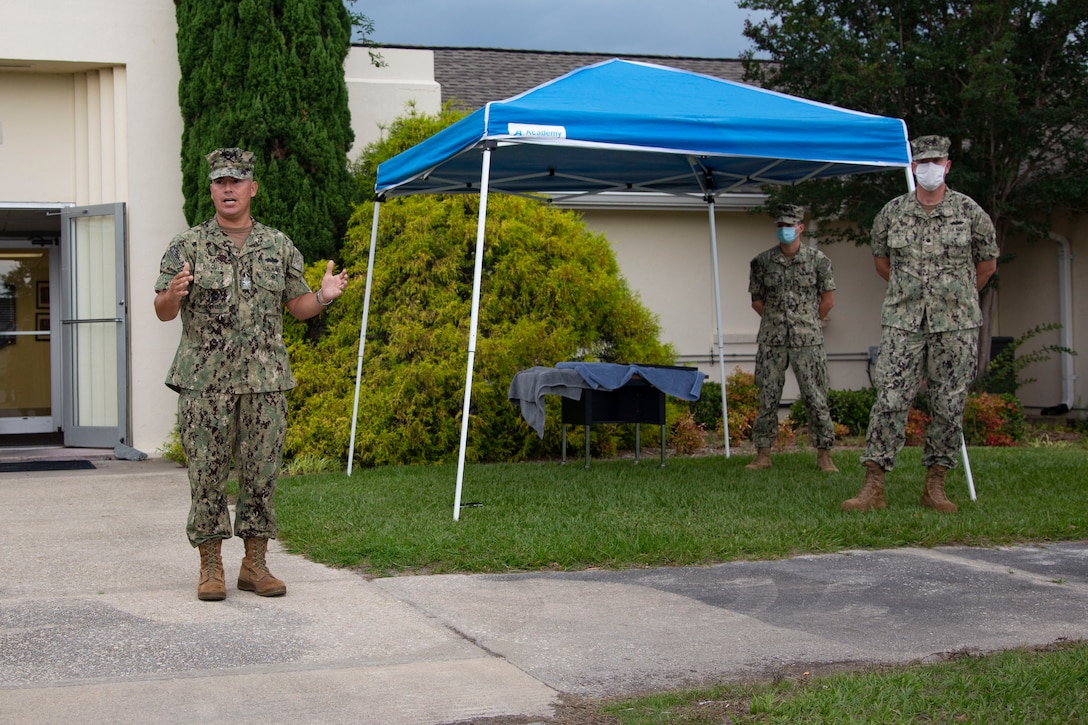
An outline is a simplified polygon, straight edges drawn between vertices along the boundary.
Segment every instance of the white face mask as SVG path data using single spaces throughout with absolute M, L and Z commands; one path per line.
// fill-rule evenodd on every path
M 915 176 L 918 185 L 927 191 L 933 191 L 937 189 L 944 183 L 945 173 L 945 163 L 920 162 L 916 165 Z

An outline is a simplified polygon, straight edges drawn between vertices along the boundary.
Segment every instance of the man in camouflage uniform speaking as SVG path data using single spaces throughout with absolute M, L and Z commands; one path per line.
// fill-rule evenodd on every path
M 233 535 L 224 486 L 233 459 L 240 480 L 233 532 L 244 540 L 245 553 L 237 582 L 238 588 L 264 596 L 279 596 L 287 592 L 284 583 L 270 574 L 265 561 L 268 539 L 277 537 L 273 500 L 284 447 L 287 409 L 285 391 L 295 386 L 282 335 L 283 307 L 301 321 L 315 316 L 342 293 L 347 283 L 346 272 L 334 275 L 331 260 L 316 294 L 303 279 L 303 257 L 284 233 L 253 220 L 249 209 L 259 186 L 253 177 L 254 154 L 228 147 L 208 154 L 210 189 L 216 216 L 172 239 L 163 257 L 156 285 L 155 310 L 159 320 L 169 321 L 181 314 L 182 336 L 165 384 L 179 393 L 178 422 L 181 445 L 187 459 L 192 501 L 186 531 L 191 544 L 200 550 L 201 567 L 197 593 L 200 600 L 222 600 L 226 596 L 220 543 Z
M 923 380 L 927 386 L 931 421 L 927 429 L 922 463 L 928 468 L 920 504 L 940 512 L 956 513 L 957 506 L 947 499 L 944 489 L 945 472 L 955 464 L 962 436 L 962 417 L 969 386 L 976 374 L 978 338 L 982 317 L 977 294 L 996 270 L 998 252 L 992 220 L 974 200 L 945 186 L 945 176 L 950 168 L 948 137 L 924 136 L 912 141 L 912 165 L 918 188 L 889 202 L 876 217 L 872 231 L 872 249 L 877 273 L 889 283 L 881 314 L 882 334 L 874 380 L 878 393 L 871 415 L 862 462 L 866 469 L 863 487 L 857 496 L 842 503 L 841 509 L 862 511 L 885 508 L 884 477 L 904 444 L 907 413 Z
M 833 308 L 835 286 L 830 258 L 814 248 L 801 243 L 804 209 L 796 205 L 782 205 L 776 209 L 776 234 L 779 244 L 755 257 L 751 262 L 749 290 L 753 308 L 761 317 L 754 379 L 760 391 L 759 413 L 753 425 L 753 441 L 757 448 L 757 456 L 746 468 L 756 470 L 771 467 L 771 451 L 779 430 L 778 413 L 787 365 L 792 366 L 807 411 L 810 441 L 817 452 L 817 466 L 823 471 L 838 472 L 830 456 L 834 432 L 827 401 L 828 377 L 821 322 Z

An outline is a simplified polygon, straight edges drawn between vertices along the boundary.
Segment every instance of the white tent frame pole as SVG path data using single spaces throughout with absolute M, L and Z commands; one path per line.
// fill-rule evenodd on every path
M 965 469 L 966 478 L 970 499 L 976 501 L 976 495 L 971 467 L 969 461 L 967 448 L 964 436 L 961 430 L 961 453 Z
M 716 322 L 716 337 L 720 374 L 725 458 L 731 457 L 727 411 L 726 374 L 725 370 L 720 291 L 719 269 L 718 264 L 715 203 L 713 195 L 707 195 L 708 207 L 714 294 L 714 307 Z
M 970 500 L 974 501 L 977 500 L 972 471 L 965 439 L 961 429 L 961 455 L 965 471 Z M 915 180 L 912 167 L 908 166 L 905 170 L 908 188 L 912 194 L 916 191 Z
M 349 448 L 349 456 L 347 470 L 347 475 L 351 477 L 356 434 L 362 365 L 364 354 L 365 338 L 368 322 L 369 308 L 380 208 L 380 201 L 375 200 L 374 206 L 370 247 L 366 280 L 364 294 L 364 304 L 361 321 L 354 396 L 352 420 Z
M 456 522 L 459 518 L 470 412 L 471 395 L 478 322 L 479 303 L 481 292 L 482 269 L 484 253 L 484 240 L 492 149 L 492 144 L 488 143 L 483 148 L 478 225 L 474 265 L 474 279 L 471 303 L 471 319 L 468 344 L 468 355 L 464 396 L 453 515 Z

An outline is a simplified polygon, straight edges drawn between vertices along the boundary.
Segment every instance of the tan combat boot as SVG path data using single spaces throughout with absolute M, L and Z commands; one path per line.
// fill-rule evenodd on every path
M 862 489 L 856 497 L 844 501 L 841 505 L 841 511 L 866 511 L 886 508 L 884 492 L 884 471 L 876 461 L 866 461 L 866 473 Z
M 756 458 L 746 466 L 746 469 L 753 470 L 759 470 L 768 468 L 772 466 L 771 455 L 771 448 L 758 448 Z
M 268 538 L 244 538 L 245 556 L 242 561 L 237 584 L 240 590 L 251 591 L 260 596 L 270 597 L 284 595 L 286 591 L 285 583 L 272 575 L 265 564 Z
M 221 538 L 202 543 L 198 548 L 201 561 L 197 595 L 199 600 L 210 601 L 224 600 L 226 596 L 224 571 L 221 555 Z
M 921 500 L 921 505 L 943 513 L 955 513 L 959 510 L 956 505 L 947 498 L 944 489 L 945 474 L 948 468 L 938 465 L 933 465 L 928 468 Z
M 832 473 L 838 473 L 839 469 L 835 465 L 831 458 L 829 449 L 817 449 L 817 466 L 820 471 Z

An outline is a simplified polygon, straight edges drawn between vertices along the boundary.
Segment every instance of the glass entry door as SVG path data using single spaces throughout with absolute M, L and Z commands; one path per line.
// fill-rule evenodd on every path
M 68 446 L 113 448 L 119 443 L 128 444 L 130 437 L 128 418 L 127 321 L 124 203 L 67 208 L 62 212 L 61 257 L 61 332 L 63 343 L 64 411 L 64 444 Z
M 0 248 L 0 435 L 54 433 L 53 401 L 59 386 L 53 386 L 51 343 L 51 305 L 50 280 L 55 248 L 27 243 Z

